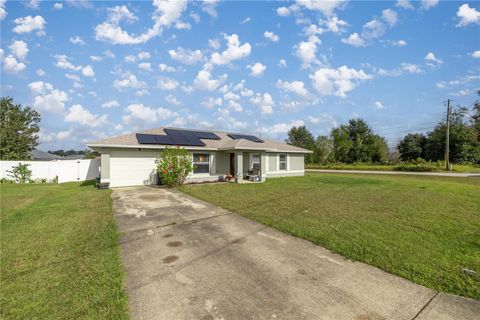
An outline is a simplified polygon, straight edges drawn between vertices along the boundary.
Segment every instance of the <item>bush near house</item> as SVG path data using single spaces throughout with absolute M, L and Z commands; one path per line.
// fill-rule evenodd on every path
M 157 169 L 157 173 L 161 181 L 161 183 L 169 187 L 176 187 L 183 184 L 188 175 L 193 171 L 193 166 L 192 159 L 191 155 L 186 149 L 177 147 L 173 148 L 166 147 L 161 153 L 156 161 Z

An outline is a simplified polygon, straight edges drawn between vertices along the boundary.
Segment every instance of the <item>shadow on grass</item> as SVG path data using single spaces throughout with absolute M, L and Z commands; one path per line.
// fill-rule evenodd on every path
M 81 187 L 91 186 L 95 187 L 96 182 L 95 178 L 94 180 L 87 180 L 81 183 L 80 186 Z

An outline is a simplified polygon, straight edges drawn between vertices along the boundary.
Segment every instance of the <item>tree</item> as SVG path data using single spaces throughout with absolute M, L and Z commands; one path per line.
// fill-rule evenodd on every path
M 285 142 L 291 145 L 310 150 L 314 151 L 314 146 L 315 144 L 313 135 L 311 134 L 305 126 L 301 126 L 297 127 L 292 127 L 288 133 L 288 137 Z M 312 163 L 313 158 L 312 154 L 307 154 L 304 160 L 308 163 Z
M 427 141 L 427 137 L 423 134 L 416 133 L 412 134 L 408 134 L 401 140 L 397 146 L 397 148 L 400 153 L 400 159 L 404 161 L 408 161 L 415 160 L 418 158 L 425 158 L 425 148 Z
M 313 158 L 313 163 L 317 163 L 324 164 L 331 162 L 334 160 L 333 148 L 333 143 L 332 139 L 327 136 L 318 136 L 318 137 L 315 143 Z
M 185 149 L 180 147 L 172 148 L 166 147 L 161 153 L 159 157 L 156 160 L 157 169 L 157 173 L 160 178 L 162 184 L 166 185 L 169 187 L 175 187 L 183 184 L 186 178 L 193 170 L 193 166 L 192 157 L 190 153 Z
M 331 138 L 333 142 L 333 152 L 335 161 L 339 162 L 346 163 L 350 162 L 349 157 L 349 151 L 352 147 L 352 142 L 350 141 L 348 129 L 346 125 L 341 125 L 340 127 L 332 129 L 331 134 Z
M 477 142 L 480 143 L 480 99 L 477 99 L 474 103 L 472 113 L 472 123 L 477 133 Z M 478 89 L 477 94 L 480 95 L 480 90 L 479 91 Z
M 87 149 L 87 151 L 86 149 L 83 153 L 84 157 L 84 159 L 95 159 L 96 155 L 95 156 L 94 152 L 91 151 Z
M 38 136 L 40 119 L 40 114 L 36 111 L 27 106 L 23 106 L 18 104 L 14 104 L 12 97 L 2 97 L 0 101 L 0 151 L 2 160 L 25 160 L 30 159 L 30 153 L 38 144 Z

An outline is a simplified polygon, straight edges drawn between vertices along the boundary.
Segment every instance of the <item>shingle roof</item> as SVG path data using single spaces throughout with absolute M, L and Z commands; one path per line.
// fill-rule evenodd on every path
M 200 139 L 206 145 L 202 147 L 185 147 L 188 149 L 203 149 L 226 150 L 236 149 L 237 150 L 249 150 L 247 149 L 284 152 L 311 153 L 311 151 L 276 141 L 262 138 L 263 142 L 253 142 L 249 140 L 241 139 L 234 140 L 228 136 L 229 132 L 218 131 L 214 130 L 209 130 L 219 136 L 221 140 Z M 88 146 L 93 148 L 98 147 L 143 148 L 164 148 L 164 145 L 149 145 L 139 144 L 136 138 L 136 133 L 131 133 L 123 135 L 107 138 L 88 143 Z M 137 132 L 140 133 L 165 135 L 164 127 L 158 128 Z M 191 129 L 182 129 L 180 130 L 193 130 Z M 181 129 L 179 128 L 168 128 L 171 129 Z M 194 130 L 197 131 L 207 131 L 205 130 Z

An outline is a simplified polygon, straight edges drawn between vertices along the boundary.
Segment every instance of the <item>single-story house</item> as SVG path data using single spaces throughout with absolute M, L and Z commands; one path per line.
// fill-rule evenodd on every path
M 47 161 L 60 160 L 64 160 L 65 158 L 61 156 L 54 154 L 35 149 L 30 152 L 30 154 L 31 160 L 38 161 Z
M 241 182 L 254 172 L 256 181 L 265 181 L 265 178 L 304 175 L 304 156 L 311 151 L 272 140 L 262 139 L 252 135 L 239 134 L 227 132 L 183 129 L 163 127 L 104 139 L 87 144 L 92 149 L 101 153 L 100 182 L 113 187 L 143 185 L 156 183 L 155 164 L 156 159 L 164 148 L 178 146 L 187 149 L 192 155 L 194 170 L 187 179 L 188 183 L 196 182 L 215 181 L 230 175 L 235 182 Z

